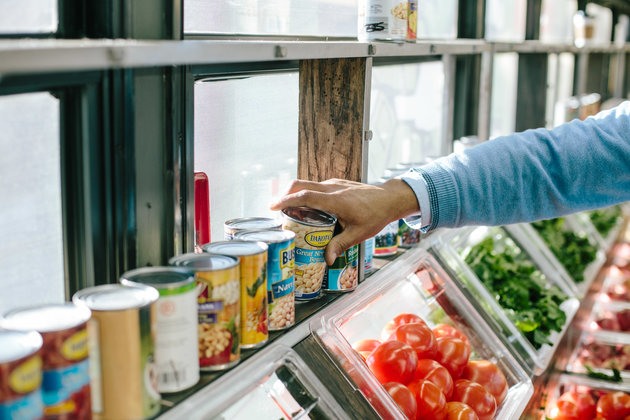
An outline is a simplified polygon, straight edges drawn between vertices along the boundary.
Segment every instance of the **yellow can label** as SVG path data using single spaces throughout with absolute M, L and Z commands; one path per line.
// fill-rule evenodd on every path
M 63 344 L 61 350 L 63 357 L 70 361 L 81 360 L 88 356 L 87 329 L 82 329 L 68 338 Z
M 9 378 L 9 384 L 12 390 L 18 393 L 25 394 L 31 392 L 40 386 L 42 379 L 42 360 L 40 356 L 36 356 L 27 360 L 12 371 Z
M 267 294 L 267 251 L 260 253 L 261 254 L 240 257 L 241 291 L 241 348 L 248 348 L 258 347 L 266 342 L 268 338 L 268 328 L 267 313 L 268 309 Z
M 307 233 L 304 237 L 305 242 L 314 247 L 325 247 L 330 241 L 332 237 L 332 231 L 316 231 L 314 232 Z

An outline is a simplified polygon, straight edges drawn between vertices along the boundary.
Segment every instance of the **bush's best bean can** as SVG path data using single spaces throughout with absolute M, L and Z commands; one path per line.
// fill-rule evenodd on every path
M 385 256 L 394 255 L 398 250 L 398 220 L 392 222 L 383 228 L 375 237 L 375 246 L 374 255 L 379 256 Z
M 195 286 L 195 275 L 192 271 L 177 267 L 145 267 L 126 272 L 121 277 L 120 282 L 125 285 L 145 284 L 156 288 L 160 294 L 157 304 L 157 332 L 155 344 L 155 359 L 158 376 L 158 391 L 162 393 L 168 393 L 181 391 L 191 387 L 197 383 L 199 379 L 198 340 L 197 333 L 197 292 Z
M 315 300 L 321 296 L 321 288 L 326 267 L 324 255 L 325 248 L 332 238 L 336 223 L 336 217 L 325 212 L 306 207 L 291 207 L 283 210 L 283 228 L 295 232 L 295 301 Z
M 155 416 L 160 411 L 160 395 L 157 389 L 158 378 L 154 355 L 156 331 L 156 303 L 160 294 L 155 288 L 144 285 L 133 285 L 110 284 L 97 286 L 81 290 L 73 295 L 73 302 L 78 305 L 86 305 L 92 312 L 92 316 L 88 323 L 88 340 L 90 359 L 90 373 L 93 419 L 108 419 L 131 420 Z
M 239 261 L 234 256 L 205 253 L 199 254 L 189 253 L 172 258 L 168 263 L 194 271 L 197 284 L 197 306 L 198 354 L 200 370 L 205 371 L 216 371 L 226 369 L 238 363 L 240 359 L 240 324 L 241 314 Z
M 91 419 L 91 405 L 88 348 L 87 323 L 91 316 L 91 312 L 88 308 L 70 303 L 18 308 L 5 314 L 0 321 L 0 326 L 7 329 L 39 332 L 43 340 L 41 355 L 43 366 L 43 375 L 42 392 L 44 404 L 44 415 L 49 418 Z
M 282 226 L 282 222 L 279 220 L 271 218 L 259 217 L 248 217 L 244 218 L 238 218 L 229 220 L 224 223 L 224 240 L 230 240 L 234 239 L 236 234 L 240 232 L 253 231 L 281 230 Z
M 30 420 L 42 419 L 44 408 L 41 389 L 42 379 L 42 362 L 40 351 L 43 342 L 40 334 L 34 331 L 27 332 L 23 331 L 0 330 L 0 420 L 7 420 L 19 419 Z
M 362 40 L 406 40 L 408 36 L 408 24 L 409 0 L 359 0 L 358 38 Z
M 365 273 L 373 269 L 373 259 L 375 248 L 375 238 L 371 237 L 365 241 L 364 265 Z
M 291 327 L 295 322 L 294 275 L 294 242 L 295 234 L 290 230 L 277 231 L 241 232 L 236 235 L 236 239 L 265 242 L 268 246 L 267 269 L 267 284 L 268 318 L 269 330 L 281 330 Z
M 327 292 L 350 292 L 356 288 L 358 284 L 358 265 L 359 245 L 353 245 L 334 261 L 333 265 L 327 267 L 323 282 L 322 289 Z
M 241 349 L 248 349 L 260 347 L 268 341 L 267 270 L 267 256 L 268 246 L 263 242 L 257 242 L 237 240 L 208 243 L 201 248 L 206 252 L 230 255 L 239 258 L 240 264 L 241 294 L 241 330 L 240 343 Z

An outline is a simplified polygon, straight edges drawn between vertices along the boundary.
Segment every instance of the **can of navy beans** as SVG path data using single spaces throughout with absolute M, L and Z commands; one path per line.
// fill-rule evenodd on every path
M 243 218 L 238 218 L 229 220 L 224 223 L 224 240 L 230 240 L 234 239 L 236 234 L 240 232 L 251 231 L 282 230 L 282 222 L 279 220 L 271 218 L 259 217 L 245 217 Z
M 267 268 L 267 285 L 268 317 L 269 331 L 282 330 L 293 326 L 295 321 L 294 276 L 294 242 L 295 234 L 287 229 L 280 231 L 258 231 L 238 233 L 235 238 L 248 241 L 262 241 L 268 245 Z

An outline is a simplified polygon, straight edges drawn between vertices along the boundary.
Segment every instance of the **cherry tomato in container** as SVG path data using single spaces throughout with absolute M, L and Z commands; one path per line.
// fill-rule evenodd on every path
M 479 418 L 475 412 L 471 407 L 464 403 L 456 401 L 451 401 L 446 404 L 446 409 L 447 415 L 446 420 L 479 420 Z
M 452 400 L 462 402 L 470 406 L 476 413 L 480 420 L 489 420 L 493 419 L 497 408 L 496 401 L 493 395 L 488 392 L 482 385 L 465 379 L 460 379 L 455 382 Z
M 446 368 L 434 360 L 428 359 L 420 359 L 417 363 L 413 381 L 423 380 L 427 380 L 433 383 L 441 389 L 448 401 L 451 398 L 453 389 L 453 380 L 450 374 Z
M 562 394 L 558 400 L 557 404 L 559 414 L 566 417 L 559 417 L 562 418 L 568 418 L 575 417 L 578 419 L 592 419 L 596 417 L 596 401 L 590 393 L 569 391 Z
M 397 382 L 406 384 L 410 382 L 415 372 L 417 361 L 417 356 L 414 350 L 406 344 L 398 341 L 393 340 L 382 343 L 372 351 L 366 360 L 367 365 L 378 380 L 382 384 L 389 382 Z
M 453 379 L 458 379 L 462 373 L 468 362 L 470 354 L 470 350 L 461 339 L 453 337 L 441 337 L 436 340 L 436 344 L 437 352 L 435 360 L 444 366 L 450 373 Z
M 501 404 L 507 395 L 508 391 L 508 387 L 506 379 L 504 375 L 497 365 L 487 360 L 476 360 L 472 361 L 469 361 L 461 375 L 461 379 L 466 379 L 480 384 L 495 397 L 497 405 Z
M 400 325 L 412 323 L 425 323 L 423 319 L 417 315 L 408 313 L 403 313 L 398 315 L 388 322 L 382 330 L 380 334 L 380 338 L 383 342 L 389 339 L 389 338 Z
M 420 380 L 409 385 L 408 388 L 415 394 L 417 405 L 417 415 L 416 419 L 444 420 L 446 417 L 446 398 L 440 389 L 434 384 L 428 381 Z
M 358 341 L 352 345 L 353 349 L 357 351 L 358 352 L 368 351 L 369 352 L 373 351 L 376 347 L 382 343 L 380 340 L 374 339 L 363 339 Z
M 436 338 L 447 337 L 455 337 L 461 339 L 466 345 L 466 346 L 470 352 L 471 346 L 470 341 L 468 337 L 463 333 L 456 328 L 450 325 L 444 324 L 440 324 L 432 329 L 433 334 Z
M 389 340 L 397 340 L 407 344 L 415 350 L 419 359 L 428 358 L 434 358 L 436 354 L 436 340 L 430 328 L 423 322 L 421 323 L 414 323 L 404 324 L 397 327 L 394 332 L 389 338 Z
M 406 417 L 410 420 L 415 420 L 417 413 L 417 403 L 414 394 L 405 385 L 395 382 L 389 382 L 382 385 L 396 403 Z
M 361 357 L 364 362 L 368 359 L 367 358 L 371 353 L 371 351 L 359 351 L 358 353 Z
M 598 401 L 596 407 L 596 414 L 597 416 L 607 420 L 624 420 L 626 416 L 630 416 L 630 395 L 626 394 L 625 392 L 617 391 L 602 396 Z

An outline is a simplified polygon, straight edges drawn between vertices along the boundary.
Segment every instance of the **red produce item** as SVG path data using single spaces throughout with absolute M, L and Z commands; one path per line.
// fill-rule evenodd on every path
M 374 339 L 363 339 L 358 341 L 352 345 L 353 349 L 357 351 L 358 352 L 363 352 L 365 351 L 370 352 L 372 351 L 382 343 L 380 340 Z
M 422 359 L 417 362 L 416 370 L 413 381 L 426 380 L 430 381 L 441 389 L 447 400 L 451 399 L 453 388 L 453 380 L 450 374 L 446 368 L 434 360 L 428 359 Z
M 462 402 L 469 405 L 476 413 L 480 420 L 489 420 L 493 419 L 496 412 L 497 406 L 495 398 L 480 384 L 464 379 L 460 379 L 455 382 L 452 400 Z
M 455 337 L 461 339 L 465 343 L 470 353 L 471 346 L 469 338 L 463 333 L 456 328 L 452 326 L 445 324 L 441 324 L 433 328 L 433 333 L 436 338 L 447 337 Z
M 427 358 L 434 358 L 437 350 L 436 345 L 436 340 L 431 330 L 423 321 L 422 323 L 412 323 L 400 325 L 388 339 L 389 340 L 397 340 L 405 343 L 412 347 L 416 352 L 418 359 Z
M 415 420 L 417 415 L 417 404 L 415 396 L 405 385 L 395 382 L 390 382 L 383 384 L 383 386 L 397 404 L 401 410 L 409 420 Z
M 411 323 L 425 323 L 423 319 L 417 315 L 408 313 L 403 313 L 398 315 L 388 322 L 382 330 L 380 336 L 381 341 L 385 341 L 389 339 L 389 338 L 400 325 Z
M 406 384 L 410 382 L 415 372 L 417 361 L 417 356 L 414 350 L 406 344 L 398 341 L 392 340 L 381 344 L 372 351 L 366 360 L 367 365 L 378 380 L 382 384 L 389 382 L 397 382 Z
M 444 366 L 450 373 L 453 379 L 457 379 L 459 378 L 467 363 L 470 355 L 470 350 L 461 339 L 453 337 L 441 337 L 436 340 L 437 353 L 435 360 Z
M 596 415 L 596 401 L 589 393 L 570 391 L 561 395 L 556 404 L 558 408 L 560 417 L 555 417 L 558 418 L 594 419 Z
M 479 420 L 479 418 L 475 412 L 471 407 L 464 403 L 456 401 L 451 401 L 446 404 L 447 417 L 446 420 Z
M 461 376 L 462 379 L 466 379 L 480 384 L 495 397 L 497 405 L 501 404 L 507 395 L 508 391 L 508 387 L 506 379 L 501 370 L 492 362 L 485 360 L 475 360 L 468 362 Z
M 596 408 L 596 415 L 606 420 L 623 420 L 630 415 L 630 395 L 620 391 L 614 392 L 602 396 L 597 403 Z
M 421 380 L 409 385 L 409 389 L 413 392 L 416 398 L 417 406 L 417 420 L 425 420 L 429 419 L 434 420 L 442 420 L 446 418 L 446 399 L 444 395 L 438 387 L 429 381 Z

